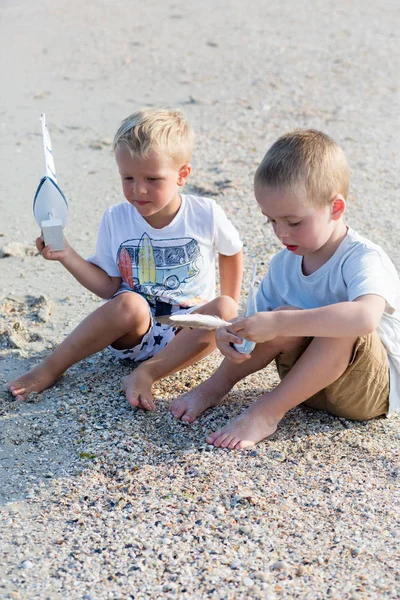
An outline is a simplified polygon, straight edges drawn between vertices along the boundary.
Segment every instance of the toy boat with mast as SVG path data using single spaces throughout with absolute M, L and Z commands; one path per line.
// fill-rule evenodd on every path
M 46 124 L 45 115 L 41 114 L 41 119 L 45 166 L 45 173 L 40 182 L 34 197 L 33 208 L 34 217 L 44 236 L 44 243 L 51 246 L 52 251 L 64 250 L 64 240 L 63 231 L 66 226 L 68 218 L 68 205 L 65 197 L 58 185 L 50 137 Z

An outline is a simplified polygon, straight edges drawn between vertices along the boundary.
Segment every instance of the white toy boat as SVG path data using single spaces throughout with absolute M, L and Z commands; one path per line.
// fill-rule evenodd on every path
M 41 118 L 45 165 L 45 174 L 42 178 L 35 194 L 33 205 L 33 211 L 35 219 L 43 234 L 45 246 L 50 245 L 53 251 L 64 250 L 64 240 L 63 231 L 67 225 L 68 215 L 68 205 L 65 196 L 57 184 L 57 180 L 50 137 L 45 120 L 45 115 L 42 113 Z

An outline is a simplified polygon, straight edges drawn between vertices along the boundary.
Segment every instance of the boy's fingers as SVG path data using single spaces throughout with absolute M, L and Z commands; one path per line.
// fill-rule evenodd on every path
M 223 330 L 223 331 L 217 333 L 216 336 L 217 343 L 224 343 L 228 344 L 233 343 L 240 343 L 241 339 L 241 338 L 227 330 Z
M 251 355 L 241 353 L 233 349 L 233 351 L 227 358 L 233 362 L 237 364 L 239 364 L 245 362 L 251 358 Z
M 41 251 L 41 255 L 46 259 L 50 259 L 51 251 L 51 250 L 49 246 L 44 246 Z
M 242 319 L 241 320 L 234 322 L 229 325 L 229 332 L 236 333 L 243 330 L 245 326 L 245 321 L 246 320 Z
M 250 358 L 250 355 L 240 353 L 234 349 L 232 345 L 228 344 L 222 344 L 217 347 L 223 355 L 231 361 L 236 363 L 240 363 L 244 362 Z
M 57 251 L 53 251 L 51 250 L 51 246 L 49 246 L 50 250 L 50 252 L 51 258 L 55 259 L 59 259 L 63 257 L 64 255 L 64 250 Z
M 46 246 L 42 249 L 41 254 L 45 259 L 50 260 L 58 260 L 62 259 L 65 255 L 65 251 L 64 250 L 56 251 L 52 251 L 51 246 L 49 245 L 47 246 Z
M 219 340 L 221 344 L 227 344 L 225 345 L 234 344 L 240 344 L 240 343 L 242 340 L 243 339 L 237 336 L 238 335 L 233 335 L 233 333 L 230 334 L 225 336 L 224 337 L 222 340 Z
M 232 352 L 232 346 L 231 346 L 228 344 L 217 344 L 218 350 L 225 356 L 229 356 Z

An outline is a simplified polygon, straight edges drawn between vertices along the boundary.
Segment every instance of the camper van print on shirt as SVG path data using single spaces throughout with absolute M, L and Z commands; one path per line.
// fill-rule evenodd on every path
M 200 271 L 203 262 L 199 245 L 195 239 L 191 238 L 158 239 L 154 240 L 145 232 L 140 239 L 132 239 L 124 241 L 118 249 L 117 263 L 122 279 L 132 290 L 145 296 L 162 298 L 169 291 L 177 290 L 197 276 Z M 175 298 L 180 298 L 180 294 L 174 294 Z

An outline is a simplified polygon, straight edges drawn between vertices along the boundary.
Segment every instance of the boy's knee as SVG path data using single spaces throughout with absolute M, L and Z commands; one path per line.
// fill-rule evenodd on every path
M 212 301 L 213 313 L 222 318 L 228 320 L 236 316 L 237 315 L 238 307 L 237 303 L 231 297 L 227 296 L 219 296 Z
M 354 339 L 307 337 L 309 338 L 287 338 L 286 345 L 279 355 L 276 358 L 276 365 L 280 378 L 283 379 L 293 367 L 298 360 L 305 352 L 310 345 L 312 345 L 313 351 L 323 357 L 329 370 L 329 377 L 332 382 L 338 380 L 346 370 L 351 362 L 356 342 L 356 339 Z
M 352 361 L 355 348 L 358 338 L 315 338 L 313 343 L 317 346 L 317 351 L 321 351 L 324 355 L 329 366 L 329 370 L 334 380 L 340 377 L 345 371 Z
M 146 320 L 150 318 L 149 305 L 141 296 L 135 293 L 121 293 L 110 301 L 114 303 L 114 306 L 118 314 L 118 320 L 125 320 L 129 323 L 133 321 L 137 322 Z

